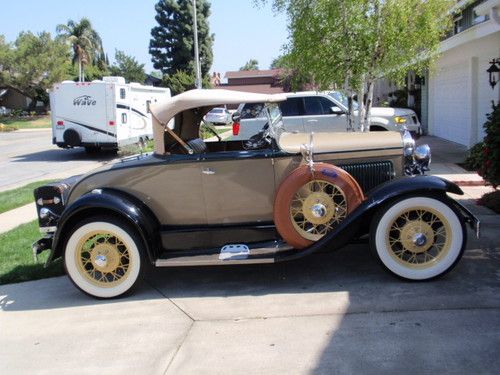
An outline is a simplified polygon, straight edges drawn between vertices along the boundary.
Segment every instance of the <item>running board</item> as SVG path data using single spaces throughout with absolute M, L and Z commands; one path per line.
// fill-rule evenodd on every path
M 286 243 L 279 241 L 273 241 L 264 243 L 251 245 L 247 246 L 238 244 L 232 245 L 227 245 L 217 251 L 211 250 L 191 255 L 184 255 L 180 254 L 173 256 L 157 259 L 155 263 L 156 267 L 198 266 L 228 265 L 243 264 L 275 263 L 275 255 L 294 249 Z

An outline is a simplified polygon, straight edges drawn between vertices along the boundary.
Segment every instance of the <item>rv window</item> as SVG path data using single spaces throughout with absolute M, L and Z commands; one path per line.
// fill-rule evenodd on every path
M 126 93 L 125 88 L 121 88 L 120 91 L 120 97 L 121 99 L 125 99 L 126 95 Z
M 147 100 L 146 103 L 147 113 L 151 113 L 150 108 L 151 100 Z
M 126 113 L 122 113 L 121 118 L 122 116 L 122 124 L 126 124 L 127 122 L 127 115 Z

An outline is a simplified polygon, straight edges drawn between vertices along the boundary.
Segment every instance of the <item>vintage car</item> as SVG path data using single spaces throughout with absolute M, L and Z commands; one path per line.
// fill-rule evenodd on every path
M 146 266 L 162 267 L 267 263 L 297 259 L 321 250 L 332 250 L 361 237 L 368 237 L 373 252 L 387 270 L 404 279 L 425 280 L 439 276 L 452 269 L 462 256 L 466 242 L 466 222 L 478 231 L 480 223 L 469 211 L 447 196 L 447 193 L 463 194 L 458 186 L 441 178 L 429 176 L 404 176 L 404 171 L 419 170 L 415 165 L 429 163 L 428 147 L 415 148 L 409 137 L 398 132 L 348 133 L 288 133 L 284 131 L 278 103 L 286 96 L 243 93 L 221 90 L 191 90 L 152 106 L 155 144 L 154 153 L 129 157 L 85 175 L 46 185 L 35 190 L 40 229 L 47 235 L 32 246 L 35 255 L 50 248 L 49 262 L 62 256 L 68 276 L 77 287 L 87 294 L 103 299 L 118 296 L 132 289 Z M 242 103 L 265 103 L 268 122 L 259 134 L 246 141 L 225 141 L 205 142 L 199 138 L 200 123 L 204 115 L 214 107 Z M 238 113 L 233 115 L 234 133 L 238 130 Z

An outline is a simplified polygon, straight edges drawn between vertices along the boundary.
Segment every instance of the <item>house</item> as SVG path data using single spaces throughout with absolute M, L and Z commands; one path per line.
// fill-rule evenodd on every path
M 224 89 L 238 91 L 243 91 L 257 93 L 271 94 L 284 92 L 284 88 L 281 84 L 281 79 L 280 75 L 283 71 L 280 69 L 272 69 L 268 70 L 257 70 L 235 71 L 230 71 L 226 72 L 225 77 L 227 79 L 227 83 L 221 83 L 220 76 L 214 75 L 220 79 L 212 79 L 212 82 L 215 82 L 214 89 Z
M 471 2 L 467 0 L 462 0 L 457 2 L 457 7 L 464 7 L 461 12 L 455 14 L 453 31 L 440 45 L 440 56 L 434 71 L 427 78 L 421 88 L 422 104 L 422 118 L 426 117 L 427 129 L 429 134 L 444 138 L 470 147 L 484 138 L 484 132 L 482 126 L 486 120 L 486 114 L 491 112 L 491 101 L 500 101 L 500 84 L 491 87 L 487 70 L 491 66 L 490 61 L 500 58 L 500 0 L 483 0 Z
M 162 81 L 162 79 L 152 75 L 148 74 L 146 74 L 146 79 L 145 77 L 144 85 L 149 86 L 159 87 L 161 85 Z
M 8 86 L 0 87 L 0 106 L 5 107 L 12 110 L 28 110 L 32 102 L 32 99 L 28 97 L 16 89 Z
M 456 2 L 453 29 L 441 43 L 439 48 L 440 56 L 431 72 L 422 77 L 418 77 L 412 72 L 408 73 L 406 85 L 406 106 L 414 108 L 419 115 L 424 132 L 470 147 L 484 138 L 483 124 L 486 120 L 486 116 L 491 110 L 491 101 L 500 101 L 500 84 L 491 87 L 488 69 L 493 65 L 489 63 L 500 58 L 500 0 L 462 0 Z M 397 93 L 399 88 L 387 80 L 383 79 L 376 83 L 374 91 L 374 105 L 394 101 L 393 93 Z M 496 64 L 500 69 L 500 63 Z M 500 80 L 497 74 L 496 80 Z

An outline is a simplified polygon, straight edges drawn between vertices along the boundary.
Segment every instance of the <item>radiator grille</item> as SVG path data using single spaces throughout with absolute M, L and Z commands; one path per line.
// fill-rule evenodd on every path
M 381 161 L 379 162 L 372 162 L 338 165 L 340 167 L 352 175 L 357 181 L 362 189 L 365 193 L 377 186 L 394 178 L 395 175 L 393 163 L 389 161 Z

